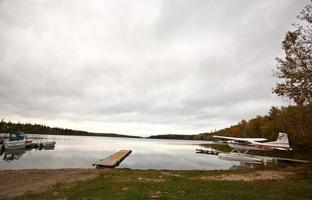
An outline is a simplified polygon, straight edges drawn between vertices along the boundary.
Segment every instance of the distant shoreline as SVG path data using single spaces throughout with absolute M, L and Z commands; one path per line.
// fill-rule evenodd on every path
M 69 136 L 92 136 L 109 137 L 114 137 L 131 138 L 144 138 L 139 136 L 126 135 L 110 133 L 85 133 L 79 134 L 81 133 L 73 134 L 51 133 L 27 133 L 26 131 L 26 134 L 39 135 L 52 135 Z M 10 133 L 0 133 L 0 137 L 7 137 L 4 135 L 8 135 Z
M 46 125 L 35 124 L 25 123 L 19 123 L 21 122 L 16 123 L 10 122 L 6 122 L 3 118 L 0 122 L 0 134 L 3 133 L 10 133 L 15 131 L 19 131 L 24 132 L 27 134 L 32 134 L 53 135 L 58 135 L 79 136 L 94 136 L 111 137 L 115 137 L 136 138 L 143 138 L 139 136 L 126 135 L 113 133 L 97 133 L 85 131 L 69 129 L 67 128 L 54 127 L 50 127 Z

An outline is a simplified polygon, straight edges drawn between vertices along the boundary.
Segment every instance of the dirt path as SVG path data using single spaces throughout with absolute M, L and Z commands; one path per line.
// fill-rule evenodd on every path
M 284 179 L 290 177 L 294 175 L 294 172 L 276 171 L 252 171 L 252 172 L 244 174 L 225 174 L 214 176 L 203 176 L 195 178 L 192 179 L 211 180 L 216 180 L 235 181 L 247 181 L 266 180 L 279 180 Z
M 79 180 L 86 180 L 94 178 L 99 174 L 100 170 L 90 169 L 48 169 L 46 170 L 4 170 L 0 171 L 0 199 L 5 199 L 14 197 L 19 196 L 28 192 L 40 192 L 44 191 L 48 189 L 52 186 L 58 183 L 64 183 L 73 182 Z

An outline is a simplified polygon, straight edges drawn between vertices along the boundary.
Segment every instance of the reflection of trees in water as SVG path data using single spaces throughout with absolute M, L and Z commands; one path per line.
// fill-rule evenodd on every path
M 42 150 L 53 150 L 55 149 L 54 145 L 53 147 L 39 148 L 28 148 L 24 149 L 8 150 L 3 150 L 0 152 L 0 156 L 1 155 L 3 156 L 3 160 L 7 162 L 12 162 L 10 161 L 18 160 L 28 151 L 30 151 L 34 149 L 41 151 Z

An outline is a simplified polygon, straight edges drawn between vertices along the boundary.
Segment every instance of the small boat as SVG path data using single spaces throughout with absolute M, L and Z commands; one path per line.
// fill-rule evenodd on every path
M 9 136 L 9 138 L 4 140 L 4 148 L 7 149 L 22 149 L 26 147 L 26 142 L 25 133 L 23 132 L 11 132 Z

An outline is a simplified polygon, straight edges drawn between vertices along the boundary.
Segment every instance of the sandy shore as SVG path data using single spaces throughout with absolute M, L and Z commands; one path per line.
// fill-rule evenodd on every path
M 82 181 L 94 178 L 98 175 L 100 171 L 95 169 L 46 169 L 42 170 L 38 169 L 33 169 L 29 170 L 0 170 L 1 183 L 0 184 L 0 199 L 5 199 L 14 197 L 19 196 L 28 192 L 39 192 L 44 191 L 48 189 L 52 186 L 59 183 L 66 183 L 78 181 Z
M 88 169 L 32 169 L 28 170 L 0 170 L 1 183 L 0 186 L 0 199 L 7 199 L 16 197 L 25 194 L 25 193 L 42 192 L 47 190 L 53 186 L 59 183 L 68 183 L 78 181 L 83 181 L 92 179 L 96 177 L 101 173 L 105 173 L 106 170 Z M 227 180 L 228 181 L 244 181 L 267 180 L 277 180 L 286 178 L 291 176 L 295 173 L 288 171 L 264 170 L 251 170 L 246 173 L 239 173 L 239 171 L 233 171 L 229 173 L 229 171 L 220 174 L 220 173 L 214 175 L 204 176 L 197 176 L 190 179 L 197 179 L 209 181 Z M 175 175 L 176 171 L 166 172 L 159 171 L 160 173 L 164 173 L 166 175 Z M 117 169 L 116 173 L 122 169 Z

